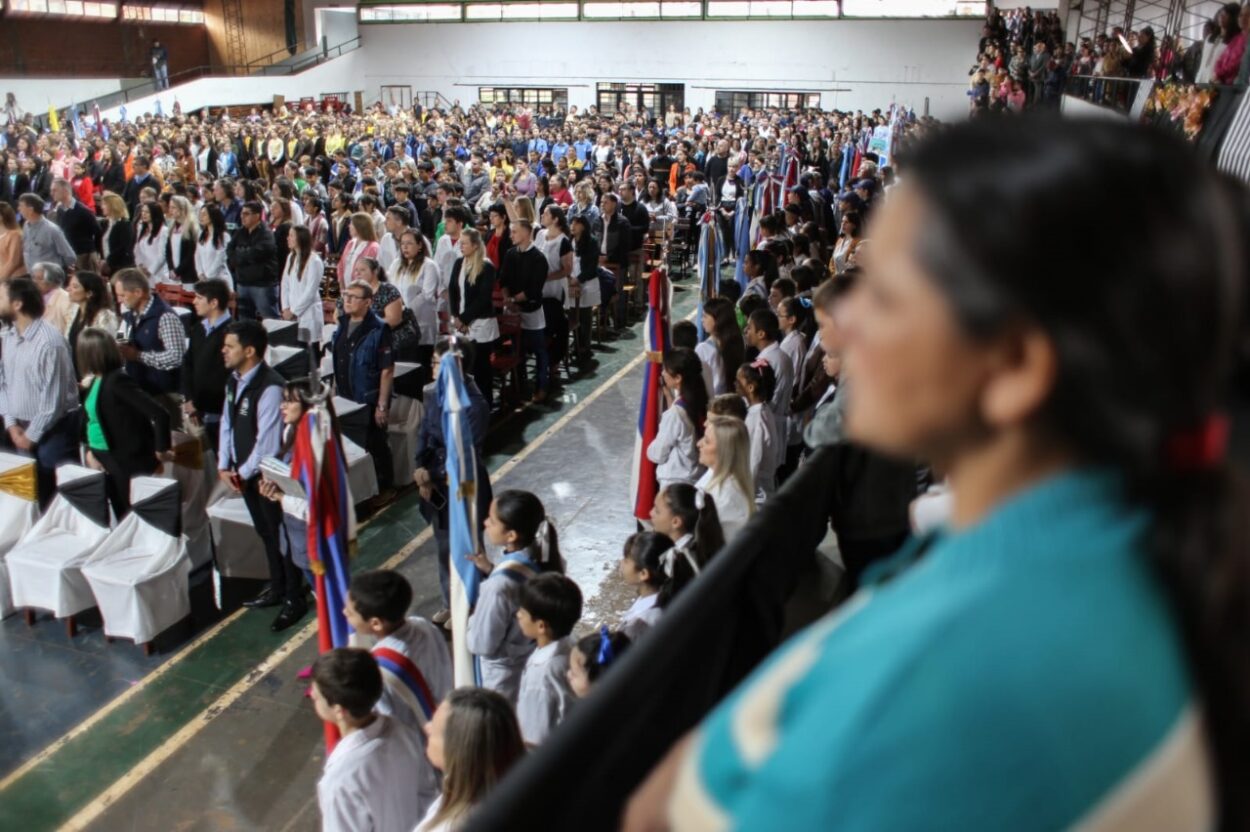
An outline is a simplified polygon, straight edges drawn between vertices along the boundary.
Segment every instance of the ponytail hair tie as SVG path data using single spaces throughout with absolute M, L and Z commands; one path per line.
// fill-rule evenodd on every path
M 600 629 L 600 636 L 598 653 L 596 659 L 597 663 L 601 668 L 605 668 L 611 664 L 615 658 L 615 654 L 612 648 L 610 633 L 607 625 L 602 625 Z
M 1223 413 L 1212 413 L 1196 426 L 1174 432 L 1165 442 L 1165 459 L 1168 469 L 1175 472 L 1189 472 L 1206 471 L 1216 468 L 1226 457 L 1230 426 L 1229 417 Z
M 534 543 L 539 554 L 539 563 L 546 563 L 549 557 L 549 521 L 545 516 L 536 529 Z
M 798 302 L 803 308 L 807 309 L 811 309 L 814 305 L 810 297 L 801 296 L 796 298 Z

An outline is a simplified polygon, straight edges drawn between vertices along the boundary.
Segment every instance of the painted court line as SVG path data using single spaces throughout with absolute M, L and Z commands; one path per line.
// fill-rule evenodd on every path
M 61 832 L 79 832 L 83 830 L 194 737 L 281 663 L 316 634 L 316 622 L 312 621 L 254 668 L 210 705 L 94 799 L 82 810 L 60 827 Z M 640 353 L 497 469 L 490 477 L 493 484 L 516 467 L 563 428 L 590 405 L 642 363 L 644 356 Z M 378 568 L 394 569 L 432 537 L 432 529 L 428 527 Z M 68 740 L 69 734 L 57 744 Z

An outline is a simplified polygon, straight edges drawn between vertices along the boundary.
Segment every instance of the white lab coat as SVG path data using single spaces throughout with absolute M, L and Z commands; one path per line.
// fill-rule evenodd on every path
M 516 577 L 517 570 L 510 570 L 501 564 L 481 583 L 477 603 L 469 618 L 466 636 L 466 645 L 469 651 L 480 658 L 482 686 L 499 692 L 515 706 L 526 661 L 535 648 L 534 643 L 521 632 L 516 616 L 519 606 L 519 592 L 523 581 Z
M 714 487 L 712 484 L 713 472 L 709 469 L 696 484 L 696 487 L 714 500 L 720 521 L 724 538 L 728 544 L 751 516 L 754 508 L 754 501 L 744 493 L 733 477 L 727 477 Z
M 775 474 L 777 466 L 777 455 L 775 445 L 777 438 L 776 425 L 771 408 L 763 403 L 749 406 L 745 422 L 750 440 L 750 462 L 756 488 L 755 501 L 760 505 L 775 492 Z
M 696 346 L 695 352 L 702 362 L 704 380 L 711 397 L 734 391 L 727 388 L 723 376 L 723 362 L 718 348 L 710 336 Z
M 444 234 L 439 240 L 433 257 L 439 269 L 441 291 L 438 301 L 437 311 L 447 311 L 448 307 L 447 302 L 446 283 L 450 278 L 455 261 L 461 258 L 462 254 L 459 245 L 459 240 L 453 241 L 449 235 Z
M 153 242 L 146 233 L 140 238 L 135 239 L 134 256 L 136 266 L 142 268 L 147 275 L 151 286 L 161 283 L 170 283 L 166 258 L 166 247 L 169 235 L 168 228 L 163 227 Z
M 220 247 L 213 245 L 211 235 L 206 242 L 197 242 L 195 257 L 196 272 L 201 280 L 215 279 L 224 281 L 234 291 L 234 282 L 227 263 L 227 248 L 229 241 L 229 234 L 225 233 L 222 239 L 222 243 Z
M 648 595 L 640 595 L 626 612 L 620 623 L 620 629 L 634 642 L 657 623 L 663 611 L 658 605 L 659 593 L 655 593 Z
M 647 447 L 647 458 L 657 465 L 657 478 L 661 489 L 675 482 L 695 483 L 698 476 L 698 453 L 696 445 L 695 426 L 684 408 L 675 403 L 663 412 L 655 439 Z
M 420 334 L 419 345 L 432 345 L 436 343 L 439 329 L 438 314 L 438 303 L 440 295 L 446 297 L 447 286 L 438 264 L 433 258 L 426 257 L 415 276 L 401 271 L 402 259 L 396 259 L 389 266 L 388 275 L 401 294 L 404 306 L 412 310 L 416 318 Z
M 425 815 L 419 794 L 412 784 L 413 769 L 424 762 L 424 755 L 417 735 L 401 723 L 379 714 L 372 723 L 342 739 L 327 758 L 323 775 L 317 787 L 323 832 L 410 832 Z
M 776 377 L 776 387 L 771 402 L 771 406 L 777 431 L 778 440 L 776 446 L 777 466 L 784 465 L 788 438 L 787 418 L 794 380 L 793 363 L 788 354 L 784 353 L 778 343 L 773 343 L 759 353 L 759 357 L 767 361 L 773 370 Z
M 324 273 L 324 263 L 321 257 L 313 251 L 304 266 L 302 275 L 298 274 L 299 253 L 293 250 L 288 257 L 281 279 L 281 308 L 290 310 L 296 317 L 301 339 L 309 343 L 320 344 L 324 323 L 324 312 L 321 293 L 321 286 Z
M 572 643 L 571 635 L 534 650 L 526 662 L 521 680 L 517 709 L 517 715 L 523 739 L 528 745 L 537 745 L 544 741 L 553 729 L 562 721 L 576 699 L 566 680 Z

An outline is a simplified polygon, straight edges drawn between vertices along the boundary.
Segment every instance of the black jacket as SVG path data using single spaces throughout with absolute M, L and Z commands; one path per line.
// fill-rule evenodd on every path
M 641 203 L 636 200 L 628 204 L 620 201 L 618 213 L 630 224 L 631 234 L 630 251 L 636 251 L 642 248 L 650 227 L 650 214 Z
M 171 228 L 171 235 L 168 239 L 165 254 L 166 263 L 172 275 L 176 276 L 181 283 L 192 284 L 197 281 L 197 274 L 195 264 L 196 241 L 194 237 L 188 238 L 179 233 L 173 237 Z M 178 266 L 174 265 L 172 250 L 174 246 L 180 246 L 180 252 Z
M 155 471 L 158 463 L 155 454 L 170 448 L 170 418 L 168 412 L 141 388 L 137 382 L 119 368 L 103 376 L 97 403 L 97 412 L 109 449 L 109 454 L 131 475 L 149 474 Z M 87 419 L 83 419 L 83 436 L 85 440 Z
M 227 258 L 237 286 L 271 286 L 277 283 L 280 276 L 276 244 L 272 231 L 261 222 L 250 232 L 242 226 L 232 236 L 227 248 Z
M 523 251 L 515 247 L 509 250 L 502 260 L 500 280 L 505 289 L 513 295 L 524 294 L 525 300 L 517 303 L 523 312 L 534 312 L 542 306 L 542 291 L 548 275 L 548 265 L 546 257 L 532 245 Z
M 448 288 L 450 313 L 466 325 L 480 319 L 495 317 L 493 294 L 496 278 L 495 269 L 488 259 L 483 261 L 482 269 L 474 283 L 465 283 L 465 290 L 464 312 L 458 313 L 461 300 L 460 296 L 459 279 L 464 259 L 455 260 Z
M 109 165 L 102 170 L 98 179 L 104 190 L 119 194 L 120 195 L 124 192 L 126 184 L 124 163 L 114 163 Z
M 106 234 L 109 247 L 109 253 L 106 261 L 110 274 L 114 274 L 120 269 L 134 266 L 133 249 L 134 241 L 131 221 L 122 219 L 114 221 L 109 224 Z
M 12 182 L 8 173 L 2 173 L 0 177 L 0 201 L 5 202 L 16 208 L 19 197 L 30 190 L 30 179 L 26 174 L 17 173 Z
M 630 253 L 632 249 L 632 230 L 627 221 L 618 213 L 613 215 L 607 226 L 607 231 L 603 231 L 603 225 L 599 224 L 598 228 L 594 229 L 597 234 L 606 234 L 607 238 L 606 249 L 603 241 L 600 237 L 600 250 L 604 253 L 607 263 L 618 266 L 623 269 L 628 267 Z
M 222 357 L 222 349 L 228 325 L 220 325 L 210 334 L 206 334 L 201 320 L 197 320 L 189 328 L 189 344 L 184 356 L 181 378 L 181 393 L 201 413 L 222 414 L 224 405 L 226 384 L 230 376 Z
M 51 216 L 61 229 L 74 252 L 79 255 L 89 254 L 98 250 L 102 232 L 96 216 L 81 203 L 75 200 L 67 210 L 58 205 L 50 211 Z
M 131 217 L 137 218 L 141 191 L 146 187 L 151 187 L 159 191 L 159 185 L 154 176 L 149 173 L 140 181 L 137 176 L 131 178 L 126 184 L 122 196 Z

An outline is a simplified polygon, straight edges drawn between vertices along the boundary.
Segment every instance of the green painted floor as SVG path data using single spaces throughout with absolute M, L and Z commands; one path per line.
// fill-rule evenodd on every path
M 0 791 L 0 828 L 33 831 L 58 829 L 201 714 L 244 677 L 264 675 L 256 668 L 300 631 L 297 627 L 277 636 L 269 630 L 271 611 L 244 613 L 228 621 L 214 636 L 173 656 L 119 706 L 79 735 L 53 743 L 47 756 Z M 551 427 L 567 412 L 637 357 L 642 349 L 640 324 L 597 353 L 597 365 L 565 384 L 559 394 L 543 406 L 532 406 L 498 421 L 487 441 L 487 466 L 493 473 Z M 361 532 L 359 554 L 352 567 L 357 570 L 377 567 L 407 547 L 425 526 L 416 509 L 416 494 L 411 491 L 372 520 Z M 695 308 L 695 293 L 678 286 L 674 298 L 674 319 L 688 315 Z

